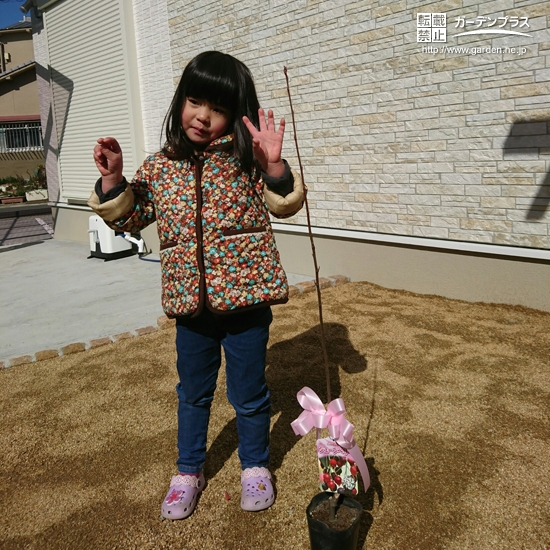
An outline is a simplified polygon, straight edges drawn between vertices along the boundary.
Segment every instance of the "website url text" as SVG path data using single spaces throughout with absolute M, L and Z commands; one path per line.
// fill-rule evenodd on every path
M 467 55 L 490 54 L 512 54 L 521 56 L 527 52 L 527 48 L 522 46 L 520 47 L 472 47 L 450 46 L 444 46 L 438 47 L 430 45 L 424 45 L 422 48 L 422 53 L 437 54 L 458 54 Z

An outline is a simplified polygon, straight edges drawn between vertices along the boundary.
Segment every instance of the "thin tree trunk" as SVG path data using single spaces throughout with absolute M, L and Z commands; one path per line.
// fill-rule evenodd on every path
M 295 145 L 296 149 L 300 172 L 305 191 L 304 198 L 309 236 L 310 240 L 313 259 L 315 272 L 315 280 L 317 295 L 320 324 L 321 344 L 323 354 L 326 380 L 327 398 L 327 402 L 331 402 L 331 391 L 329 365 L 326 344 L 323 317 L 321 291 L 319 279 L 319 267 L 317 261 L 316 253 L 311 224 L 309 207 L 307 197 L 307 189 L 305 182 L 302 164 L 299 149 L 297 137 L 295 118 L 290 89 L 289 80 L 286 65 L 284 71 L 291 112 Z

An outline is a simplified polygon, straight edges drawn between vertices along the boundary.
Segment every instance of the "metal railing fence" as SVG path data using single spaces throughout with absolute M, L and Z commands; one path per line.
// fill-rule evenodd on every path
M 34 151 L 43 150 L 43 145 L 41 129 L 41 122 L 23 122 L 21 123 L 0 123 L 0 153 Z

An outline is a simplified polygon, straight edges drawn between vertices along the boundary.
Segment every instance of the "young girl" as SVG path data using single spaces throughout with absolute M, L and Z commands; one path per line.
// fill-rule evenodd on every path
M 268 508 L 275 501 L 269 465 L 270 394 L 265 379 L 265 357 L 272 315 L 269 305 L 287 302 L 288 286 L 273 236 L 268 211 L 283 218 L 301 209 L 304 191 L 298 177 L 281 157 L 284 128 L 284 119 L 276 130 L 272 110 L 266 117 L 258 102 L 252 76 L 245 65 L 230 55 L 207 51 L 194 58 L 185 68 L 165 120 L 167 142 L 161 151 L 147 158 L 129 185 L 122 176 L 122 152 L 115 138 L 101 138 L 94 149 L 94 158 L 101 175 L 88 204 L 114 229 L 137 232 L 156 220 L 160 244 L 163 309 L 168 316 L 176 318 L 177 368 L 180 380 L 176 387 L 178 398 L 178 474 L 173 477 L 161 508 L 163 518 L 184 519 L 193 512 L 199 494 L 206 484 L 202 469 L 205 461 L 208 421 L 224 346 L 228 398 L 236 412 L 241 467 L 242 509 L 252 511 Z

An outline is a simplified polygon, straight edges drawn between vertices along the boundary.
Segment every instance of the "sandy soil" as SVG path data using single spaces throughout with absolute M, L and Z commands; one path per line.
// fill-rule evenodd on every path
M 332 397 L 343 397 L 358 443 L 367 458 L 373 485 L 358 497 L 364 508 L 359 547 L 381 550 L 550 549 L 550 314 L 520 307 L 469 303 L 384 289 L 368 283 L 351 283 L 322 291 L 331 370 Z M 68 356 L 1 371 L 0 486 L 0 548 L 5 549 L 304 549 L 309 548 L 305 509 L 317 489 L 313 433 L 298 439 L 288 425 L 301 411 L 294 395 L 307 384 L 325 401 L 326 395 L 315 292 L 276 307 L 268 358 L 268 374 L 273 397 L 272 463 L 278 494 L 274 507 L 261 513 L 245 513 L 239 507 L 240 481 L 234 413 L 226 399 L 223 373 L 213 408 L 205 473 L 209 482 L 192 517 L 180 522 L 161 521 L 159 511 L 176 458 L 176 416 L 174 328 Z

